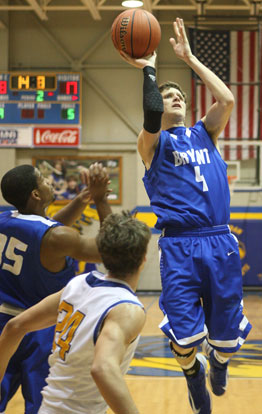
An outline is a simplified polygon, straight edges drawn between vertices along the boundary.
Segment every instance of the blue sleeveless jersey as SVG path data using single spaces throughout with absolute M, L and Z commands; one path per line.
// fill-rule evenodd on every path
M 187 228 L 215 226 L 229 223 L 230 214 L 230 196 L 227 175 L 227 167 L 206 130 L 202 121 L 200 121 L 192 128 L 178 127 L 161 132 L 159 142 L 150 169 L 146 171 L 143 180 L 152 208 L 158 219 L 155 228 L 160 229 L 167 227 Z
M 51 219 L 35 215 L 24 215 L 20 214 L 16 211 L 8 211 L 0 214 L 0 246 L 1 254 L 0 277 L 0 303 L 4 302 L 19 307 L 26 308 L 35 304 L 45 297 L 63 288 L 71 278 L 75 276 L 75 261 L 71 258 L 67 257 L 67 264 L 62 272 L 55 273 L 51 273 L 42 266 L 40 262 L 40 248 L 42 239 L 47 230 L 51 227 L 63 225 Z

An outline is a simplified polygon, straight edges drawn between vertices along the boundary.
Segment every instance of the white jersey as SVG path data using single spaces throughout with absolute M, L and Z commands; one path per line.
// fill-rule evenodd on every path
M 43 401 L 38 414 L 70 414 L 74 413 L 83 414 L 105 414 L 107 405 L 100 393 L 90 373 L 94 355 L 94 348 L 104 319 L 111 309 L 121 303 L 131 303 L 143 307 L 129 285 L 117 279 L 109 279 L 97 271 L 93 271 L 76 277 L 67 284 L 61 297 L 58 320 L 55 334 L 53 351 L 49 358 L 50 371 L 47 380 L 47 384 L 42 391 Z M 139 336 L 128 348 L 121 366 L 122 374 L 126 373 L 136 348 Z

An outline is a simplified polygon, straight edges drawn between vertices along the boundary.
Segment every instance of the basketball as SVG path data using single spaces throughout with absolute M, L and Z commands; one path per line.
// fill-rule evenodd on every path
M 150 13 L 142 9 L 128 9 L 117 16 L 112 25 L 111 30 L 111 35 L 114 46 L 119 51 L 123 51 L 133 58 L 139 58 L 150 55 L 157 47 L 161 38 L 161 29 L 158 20 Z

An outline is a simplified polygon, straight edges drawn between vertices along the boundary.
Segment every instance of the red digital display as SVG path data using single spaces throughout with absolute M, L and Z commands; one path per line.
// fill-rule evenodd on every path
M 0 94 L 7 94 L 7 81 L 0 81 Z
M 37 118 L 40 119 L 44 119 L 44 109 L 38 109 L 37 112 Z
M 34 117 L 34 109 L 27 109 L 25 108 L 21 110 L 21 118 L 24 119 L 33 119 Z
M 76 95 L 78 92 L 78 82 L 76 81 L 61 81 L 59 86 L 59 90 L 60 94 L 72 95 Z

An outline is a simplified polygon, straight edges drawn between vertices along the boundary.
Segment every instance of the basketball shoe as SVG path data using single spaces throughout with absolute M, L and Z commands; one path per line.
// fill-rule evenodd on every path
M 205 381 L 206 373 L 205 373 L 207 366 L 207 362 L 205 357 L 201 354 L 197 354 L 196 356 L 200 363 L 200 369 L 198 373 L 195 377 L 191 377 L 185 376 L 187 381 L 189 401 L 194 414 L 211 414 L 212 409 L 211 402 L 211 397 L 206 387 L 206 379 Z
M 213 393 L 217 396 L 222 396 L 226 391 L 228 379 L 228 362 L 224 363 L 220 363 L 214 356 L 214 349 L 210 346 L 206 340 L 202 343 L 202 350 L 209 358 L 210 369 L 208 373 L 208 380 L 211 387 Z

